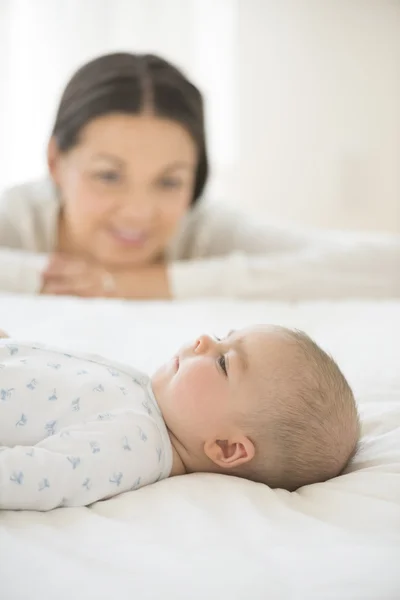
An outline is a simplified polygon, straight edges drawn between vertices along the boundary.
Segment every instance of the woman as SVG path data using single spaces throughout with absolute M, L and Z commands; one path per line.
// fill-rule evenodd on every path
M 48 148 L 49 180 L 18 186 L 5 193 L 0 202 L 0 289 L 17 292 L 134 298 L 182 298 L 197 296 L 263 297 L 291 299 L 364 295 L 381 297 L 399 295 L 398 267 L 400 256 L 398 240 L 370 241 L 356 243 L 329 241 L 320 237 L 256 226 L 221 207 L 200 203 L 208 172 L 202 97 L 198 90 L 171 64 L 155 56 L 120 53 L 100 57 L 83 66 L 71 79 L 62 96 Z

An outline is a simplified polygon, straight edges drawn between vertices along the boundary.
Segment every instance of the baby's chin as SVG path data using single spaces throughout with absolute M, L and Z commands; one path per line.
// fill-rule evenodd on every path
M 166 362 L 157 369 L 151 377 L 150 379 L 153 392 L 158 404 L 162 409 L 163 398 L 166 394 L 167 388 L 171 380 L 174 375 L 174 372 L 170 362 Z
M 160 385 L 167 384 L 174 376 L 177 372 L 179 368 L 179 362 L 178 357 L 174 356 L 160 366 L 159 366 L 151 377 L 152 385 Z
M 162 367 L 158 367 L 156 371 L 151 375 L 150 379 L 151 385 L 153 392 L 157 400 L 157 394 L 159 394 L 159 389 L 162 385 L 163 375 L 165 376 L 164 369 L 164 365 L 160 366 Z

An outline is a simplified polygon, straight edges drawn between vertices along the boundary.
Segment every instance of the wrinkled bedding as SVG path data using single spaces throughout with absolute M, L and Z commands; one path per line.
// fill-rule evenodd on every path
M 132 303 L 119 301 L 42 298 L 2 295 L 0 299 L 0 326 L 16 336 L 102 354 L 150 372 L 183 342 L 204 331 L 223 335 L 230 329 L 257 322 L 275 323 L 304 329 L 337 359 L 356 392 L 363 424 L 362 446 L 349 472 L 334 480 L 291 493 L 228 477 L 199 474 L 175 478 L 84 508 L 55 510 L 49 513 L 0 512 L 0 599 L 5 600 L 73 600 L 218 599 L 287 600 L 291 599 L 394 600 L 400 598 L 400 303 L 378 302 L 287 304 L 282 303 L 206 301 L 195 303 Z

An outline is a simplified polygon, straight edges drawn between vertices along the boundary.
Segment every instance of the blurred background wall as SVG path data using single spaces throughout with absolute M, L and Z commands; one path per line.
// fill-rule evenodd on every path
M 350 228 L 400 232 L 400 0 L 0 0 L 0 188 L 45 174 L 45 148 L 59 97 L 68 77 L 83 62 L 99 54 L 119 50 L 159 53 L 185 70 L 203 90 L 207 103 L 207 122 L 213 173 L 207 192 L 208 200 L 228 202 L 265 220 L 287 221 L 320 227 Z

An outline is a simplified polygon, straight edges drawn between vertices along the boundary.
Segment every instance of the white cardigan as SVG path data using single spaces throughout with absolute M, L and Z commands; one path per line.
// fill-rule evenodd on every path
M 276 228 L 253 223 L 243 215 L 235 213 L 220 205 L 200 203 L 186 217 L 172 245 L 168 250 L 170 284 L 173 296 L 178 299 L 207 296 L 282 299 L 287 300 L 360 297 L 369 298 L 381 298 L 400 297 L 400 236 L 381 235 L 374 236 L 325 232 L 319 233 Z M 57 222 L 60 206 L 54 187 L 48 179 L 15 187 L 5 192 L 0 199 L 0 290 L 15 292 L 38 293 L 41 283 L 41 273 L 47 263 L 48 257 L 56 248 Z

